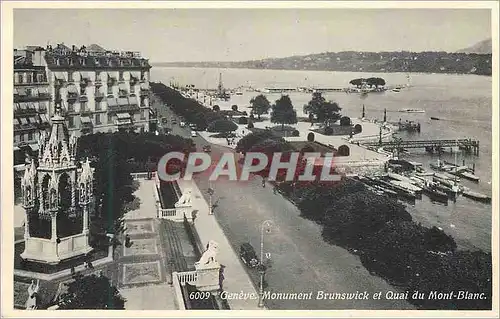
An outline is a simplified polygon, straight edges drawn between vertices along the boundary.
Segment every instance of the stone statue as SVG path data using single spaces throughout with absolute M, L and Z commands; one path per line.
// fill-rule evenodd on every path
M 218 243 L 212 240 L 210 240 L 208 244 L 207 250 L 204 252 L 200 259 L 195 265 L 205 265 L 215 263 L 217 263 L 216 256 L 218 252 Z
M 33 310 L 37 309 L 37 294 L 39 290 L 39 280 L 37 280 L 36 286 L 34 280 L 32 280 L 31 283 L 28 288 L 28 298 L 26 302 L 26 310 Z
M 190 206 L 191 204 L 192 191 L 193 190 L 189 189 L 185 191 L 179 199 L 177 203 L 176 202 L 176 206 Z

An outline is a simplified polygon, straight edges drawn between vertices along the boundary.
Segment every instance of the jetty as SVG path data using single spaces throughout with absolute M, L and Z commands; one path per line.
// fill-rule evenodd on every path
M 387 150 L 391 150 L 403 151 L 406 149 L 424 148 L 428 152 L 436 152 L 441 153 L 444 147 L 453 147 L 458 146 L 460 149 L 477 156 L 479 155 L 479 140 L 469 139 L 465 139 L 427 140 L 409 140 L 405 141 L 403 140 L 384 142 L 371 142 L 363 143 L 364 146 L 371 147 L 381 147 Z

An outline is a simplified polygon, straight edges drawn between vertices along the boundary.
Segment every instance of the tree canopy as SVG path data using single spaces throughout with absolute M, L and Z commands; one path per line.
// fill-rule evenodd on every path
M 233 121 L 224 119 L 218 119 L 220 120 L 216 120 L 209 124 L 208 128 L 207 129 L 208 132 L 213 132 L 228 133 L 234 131 L 238 129 L 238 127 Z
M 259 120 L 262 114 L 266 114 L 270 111 L 271 105 L 266 96 L 262 94 L 259 95 L 251 99 L 250 102 L 252 110 L 252 113 L 257 115 Z
M 279 99 L 275 103 L 272 107 L 271 120 L 272 123 L 276 123 L 281 124 L 283 129 L 285 124 L 293 124 L 297 123 L 297 116 L 296 112 L 293 107 L 292 103 L 288 95 L 284 95 Z
M 312 98 L 304 107 L 304 113 L 314 116 L 316 120 L 323 123 L 327 126 L 332 123 L 334 123 L 341 118 L 340 113 L 341 109 L 337 103 L 330 101 L 326 101 L 320 92 L 315 92 L 312 94 Z
M 116 287 L 112 285 L 112 284 L 108 278 L 104 276 L 89 275 L 87 276 L 77 275 L 74 280 L 67 284 L 67 291 L 59 297 L 59 306 L 61 310 L 82 309 L 104 309 L 115 310 L 124 309 L 125 300 L 121 295 Z

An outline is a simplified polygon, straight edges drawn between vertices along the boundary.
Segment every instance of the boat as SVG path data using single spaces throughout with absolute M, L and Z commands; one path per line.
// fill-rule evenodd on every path
M 391 90 L 392 92 L 399 93 L 400 92 L 400 88 L 395 88 Z
M 425 110 L 420 109 L 416 109 L 406 108 L 407 109 L 402 109 L 398 110 L 398 112 L 415 113 L 425 113 Z
M 462 177 L 466 179 L 470 180 L 474 182 L 479 182 L 480 178 L 477 176 L 467 171 L 459 171 L 457 174 Z
M 464 188 L 463 192 L 462 190 L 462 195 L 465 197 L 481 202 L 488 203 L 492 202 L 491 201 L 491 197 L 487 196 L 487 195 L 476 192 L 473 191 L 467 188 Z
M 240 91 L 236 91 L 235 94 L 235 95 L 240 96 L 244 94 Z
M 429 118 L 432 120 L 440 120 L 440 118 L 434 117 Z

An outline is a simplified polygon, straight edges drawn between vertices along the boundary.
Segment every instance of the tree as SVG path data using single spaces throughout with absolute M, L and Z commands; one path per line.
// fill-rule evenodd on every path
M 292 136 L 295 137 L 296 137 L 300 136 L 300 132 L 297 130 L 293 130 L 292 132 Z
M 247 124 L 248 124 L 248 118 L 243 116 L 238 119 L 238 124 L 244 124 L 242 125 Z
M 247 127 L 249 129 L 255 128 L 254 127 L 254 125 L 252 121 L 249 121 Z
M 315 136 L 313 132 L 310 132 L 309 134 L 308 132 L 307 139 L 309 142 L 313 142 L 315 138 Z
M 236 105 L 232 105 L 231 109 L 236 112 L 238 111 L 238 106 Z
M 216 120 L 209 124 L 207 131 L 212 132 L 228 133 L 234 131 L 238 129 L 238 127 L 233 121 L 224 119 L 218 119 L 220 120 Z
M 341 117 L 339 113 L 341 109 L 337 103 L 325 100 L 321 93 L 322 92 L 315 92 L 312 94 L 312 98 L 307 105 L 304 105 L 304 113 L 315 116 L 318 121 L 323 123 L 327 126 L 331 123 L 335 123 Z
M 343 126 L 350 126 L 351 124 L 351 120 L 348 116 L 344 116 L 340 118 L 340 125 Z
M 252 133 L 246 135 L 237 142 L 236 149 L 237 152 L 245 153 L 249 151 L 254 145 L 262 141 L 273 138 L 277 138 L 272 134 L 272 132 L 266 130 L 264 131 L 260 131 Z
M 270 111 L 271 105 L 266 96 L 261 94 L 251 99 L 250 102 L 252 110 L 252 113 L 257 115 L 259 119 L 262 114 L 266 114 Z
M 216 112 L 220 111 L 220 106 L 218 105 L 214 105 L 213 107 L 213 111 Z
M 284 124 L 293 124 L 297 123 L 297 116 L 296 112 L 293 108 L 292 103 L 288 95 L 283 95 L 280 99 L 276 100 L 276 101 L 272 108 L 271 119 L 271 123 L 277 123 L 282 125 L 282 130 L 284 130 Z
M 358 87 L 361 87 L 363 83 L 366 80 L 362 78 L 356 78 L 358 79 L 354 79 L 349 82 L 352 85 L 354 85 Z
M 90 275 L 88 276 L 77 275 L 74 281 L 67 284 L 67 291 L 60 296 L 59 303 L 60 310 L 81 309 L 124 309 L 125 300 L 121 295 L 118 290 L 110 281 L 107 277 L 103 276 Z
M 361 133 L 362 131 L 362 126 L 360 124 L 356 124 L 354 127 L 354 131 L 355 135 L 357 133 Z

